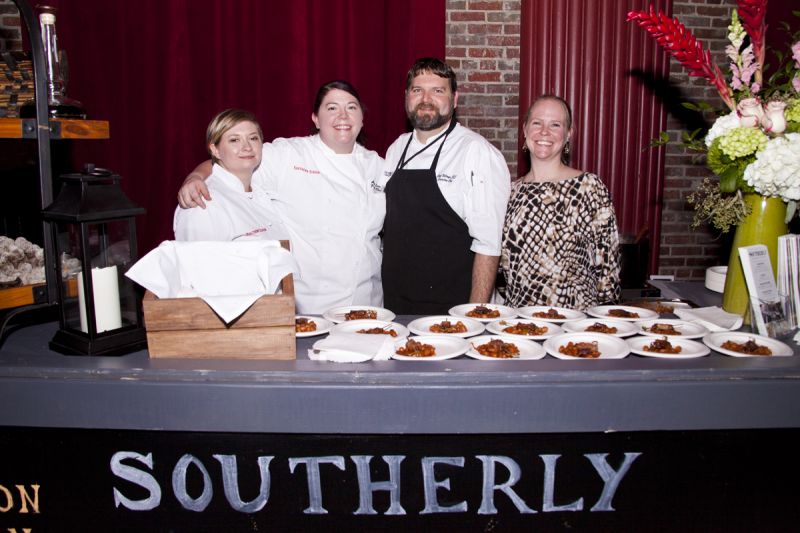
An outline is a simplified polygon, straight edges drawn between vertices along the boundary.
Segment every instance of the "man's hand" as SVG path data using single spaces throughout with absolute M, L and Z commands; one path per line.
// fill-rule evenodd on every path
M 197 174 L 193 173 L 185 181 L 178 193 L 178 200 L 180 207 L 186 209 L 196 207 L 206 208 L 205 200 L 211 200 L 210 194 L 203 178 Z

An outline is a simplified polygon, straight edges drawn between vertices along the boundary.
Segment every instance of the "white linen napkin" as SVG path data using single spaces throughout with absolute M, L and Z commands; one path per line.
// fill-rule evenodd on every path
M 143 257 L 127 271 L 126 276 L 152 292 L 159 298 L 201 297 L 227 324 L 243 313 L 262 295 L 275 293 L 284 276 L 300 271 L 290 252 L 282 248 L 278 241 L 262 241 L 224 242 L 198 241 L 190 242 L 166 241 Z
M 347 363 L 357 363 L 372 360 L 388 360 L 394 352 L 394 338 L 388 335 L 374 335 L 344 332 L 332 334 L 325 338 L 315 342 L 312 348 L 308 350 L 308 355 L 311 360 Z
M 737 314 L 727 312 L 716 306 L 709 307 L 688 309 L 682 309 L 678 308 L 674 309 L 674 313 L 682 319 L 702 325 L 713 332 L 738 330 L 743 322 L 743 317 Z

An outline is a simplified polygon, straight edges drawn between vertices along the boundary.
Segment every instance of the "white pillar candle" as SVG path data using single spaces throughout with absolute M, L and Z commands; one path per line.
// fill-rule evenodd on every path
M 98 333 L 121 327 L 121 313 L 119 297 L 119 290 L 116 265 L 104 268 L 92 268 L 92 281 L 96 331 Z M 88 332 L 88 327 L 86 315 L 86 306 L 84 294 L 83 275 L 79 274 L 77 287 L 78 287 L 80 321 L 81 331 Z

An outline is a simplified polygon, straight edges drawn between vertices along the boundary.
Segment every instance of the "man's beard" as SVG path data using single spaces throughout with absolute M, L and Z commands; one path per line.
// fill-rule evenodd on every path
M 410 122 L 414 129 L 422 131 L 429 131 L 434 130 L 448 123 L 453 118 L 453 109 L 446 115 L 441 115 L 436 107 L 429 104 L 420 103 L 411 111 L 407 113 Z M 434 113 L 419 115 L 417 111 L 424 107 L 426 109 L 432 109 Z

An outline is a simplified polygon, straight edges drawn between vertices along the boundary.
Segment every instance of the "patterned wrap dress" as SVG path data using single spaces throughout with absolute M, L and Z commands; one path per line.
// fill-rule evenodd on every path
M 504 223 L 501 262 L 506 281 L 505 303 L 511 306 L 544 305 L 583 310 L 599 304 L 617 301 L 620 294 L 619 269 L 619 238 L 615 214 L 608 190 L 596 174 L 584 173 L 573 178 L 556 182 L 532 183 L 517 182 L 513 187 Z

